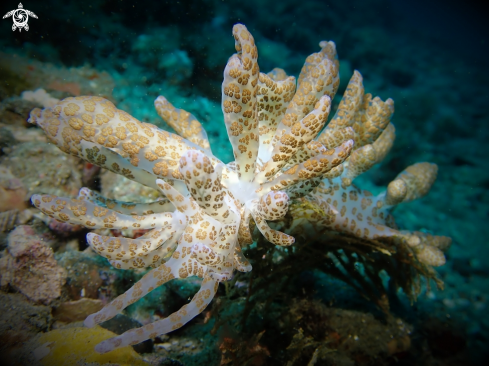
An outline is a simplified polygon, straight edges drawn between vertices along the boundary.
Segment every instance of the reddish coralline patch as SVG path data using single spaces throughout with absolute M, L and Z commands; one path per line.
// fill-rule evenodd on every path
M 101 170 L 102 169 L 98 166 L 88 162 L 83 163 L 82 178 L 82 182 L 85 187 L 93 187 L 95 183 L 96 180 L 99 179 L 99 174 Z
M 58 266 L 51 249 L 42 242 L 42 238 L 36 234 L 30 226 L 21 225 L 9 234 L 8 239 L 8 246 L 4 255 L 0 260 L 1 285 L 6 287 L 9 286 L 23 294 L 32 301 L 48 304 L 61 295 L 61 289 L 66 279 L 66 273 L 64 269 Z
M 64 237 L 69 236 L 83 229 L 83 227 L 79 225 L 75 225 L 61 222 L 55 219 L 50 219 L 49 222 L 48 227 L 59 235 L 64 236 Z

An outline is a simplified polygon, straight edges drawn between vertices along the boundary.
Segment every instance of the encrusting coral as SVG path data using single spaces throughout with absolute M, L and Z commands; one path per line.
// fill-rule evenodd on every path
M 8 246 L 4 255 L 0 260 L 0 283 L 1 287 L 9 285 L 23 294 L 32 301 L 41 303 L 48 304 L 60 296 L 62 287 L 66 280 L 66 271 L 56 263 L 52 249 L 43 243 L 43 238 L 37 235 L 31 226 L 19 225 L 8 235 Z
M 63 222 L 82 225 L 92 229 L 150 229 L 144 236 L 134 239 L 88 234 L 87 239 L 92 248 L 117 268 L 126 269 L 153 267 L 139 282 L 104 308 L 86 319 L 85 324 L 90 327 L 107 320 L 157 287 L 172 279 L 196 276 L 203 278 L 201 288 L 189 303 L 168 317 L 102 342 L 94 349 L 102 353 L 130 344 L 135 344 L 178 328 L 203 311 L 217 291 L 218 283 L 232 278 L 234 270 L 245 272 L 252 270 L 241 249 L 253 242 L 254 225 L 269 242 L 281 246 L 294 244 L 294 237 L 307 238 L 325 231 L 342 233 L 376 243 L 376 239 L 393 238 L 397 244 L 411 248 L 420 266 L 440 266 L 446 261 L 442 252 L 449 246 L 450 239 L 417 232 L 398 231 L 390 212 L 395 205 L 418 198 L 427 193 L 436 177 L 437 166 L 424 162 L 409 167 L 390 183 L 386 192 L 376 197 L 351 185 L 353 179 L 383 159 L 391 148 L 395 134 L 391 119 L 394 109 L 392 99 L 385 101 L 364 93 L 361 74 L 355 71 L 336 113 L 325 128 L 332 101 L 339 84 L 339 66 L 334 42 L 320 42 L 321 50 L 307 58 L 298 80 L 277 68 L 266 74 L 260 73 L 257 61 L 258 54 L 253 38 L 244 25 L 236 24 L 233 29 L 236 51 L 226 65 L 222 90 L 222 110 L 235 161 L 225 164 L 213 155 L 205 130 L 193 115 L 171 105 L 163 96 L 156 99 L 155 106 L 160 116 L 184 138 L 135 119 L 101 97 L 67 98 L 51 108 L 32 111 L 29 121 L 42 127 L 51 141 L 64 151 L 162 192 L 166 198 L 152 203 L 129 203 L 108 199 L 84 187 L 76 200 L 49 195 L 34 195 L 31 202 L 46 214 Z M 274 221 L 273 226 L 283 231 L 272 229 L 267 221 Z

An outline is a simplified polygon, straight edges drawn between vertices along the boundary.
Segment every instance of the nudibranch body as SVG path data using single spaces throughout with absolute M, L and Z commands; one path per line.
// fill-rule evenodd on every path
M 271 243 L 282 246 L 292 245 L 295 240 L 292 235 L 332 230 L 370 239 L 381 236 L 395 236 L 417 249 L 419 260 L 437 266 L 444 260 L 441 250 L 446 243 L 424 235 L 403 232 L 396 230 L 388 212 L 394 205 L 420 197 L 428 191 L 436 176 L 435 166 L 425 163 L 405 169 L 382 196 L 373 198 L 352 186 L 353 179 L 383 159 L 392 145 L 395 131 L 390 121 L 393 112 L 393 100 L 384 101 L 364 93 L 361 74 L 355 71 L 336 114 L 325 128 L 332 101 L 339 84 L 339 66 L 334 42 L 321 41 L 321 51 L 308 57 L 296 84 L 295 78 L 276 68 L 267 74 L 259 72 L 257 50 L 253 38 L 244 25 L 236 24 L 233 29 L 237 53 L 230 58 L 225 69 L 222 90 L 222 109 L 235 160 L 227 165 L 213 155 L 205 130 L 193 115 L 172 105 L 161 95 L 154 101 L 158 113 L 180 136 L 139 121 L 100 97 L 65 98 L 52 108 L 32 111 L 29 121 L 43 127 L 50 141 L 63 151 L 160 191 L 164 197 L 153 203 L 136 203 L 115 201 L 83 187 L 77 199 L 35 194 L 31 201 L 47 215 L 63 222 L 82 225 L 91 229 L 149 229 L 147 233 L 137 239 L 113 237 L 90 233 L 86 239 L 94 251 L 107 258 L 114 267 L 122 269 L 152 268 L 140 281 L 101 310 L 86 319 L 85 324 L 91 326 L 106 321 L 157 287 L 173 279 L 197 276 L 203 279 L 201 288 L 188 304 L 166 318 L 102 342 L 94 348 L 101 354 L 129 344 L 135 344 L 178 328 L 203 311 L 216 293 L 219 282 L 230 280 L 235 270 L 246 272 L 252 269 L 242 250 L 253 241 L 252 220 L 261 234 Z M 281 221 L 287 213 L 293 216 L 289 226 L 280 231 L 270 228 L 268 221 Z M 292 201 L 310 203 L 290 211 Z

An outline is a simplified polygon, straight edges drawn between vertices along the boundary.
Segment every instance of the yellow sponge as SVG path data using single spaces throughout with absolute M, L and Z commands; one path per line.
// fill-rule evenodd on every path
M 98 354 L 93 348 L 102 341 L 116 336 L 116 334 L 99 326 L 91 328 L 75 327 L 74 328 L 58 329 L 48 332 L 42 335 L 39 340 L 41 346 L 34 350 L 35 357 L 39 360 L 42 365 L 51 366 L 61 366 L 93 364 L 98 364 L 103 365 L 107 364 L 149 366 L 130 346 L 123 347 L 105 354 Z

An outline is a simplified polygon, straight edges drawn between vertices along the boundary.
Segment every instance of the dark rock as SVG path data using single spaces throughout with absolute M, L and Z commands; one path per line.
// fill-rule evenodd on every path
M 10 130 L 6 128 L 0 128 L 0 155 L 4 154 L 3 153 L 3 148 L 9 147 L 16 144 L 17 142 L 14 136 Z
M 138 328 L 142 326 L 142 324 L 135 320 L 123 314 L 119 314 L 111 319 L 107 321 L 99 324 L 104 328 L 109 330 L 119 335 L 129 330 L 134 328 Z M 149 339 L 141 343 L 133 345 L 134 350 L 140 354 L 145 353 L 149 353 L 153 351 L 153 340 Z
M 56 254 L 56 258 L 60 266 L 66 269 L 67 273 L 67 280 L 64 289 L 67 300 L 78 300 L 83 297 L 104 300 L 110 300 L 126 290 L 131 281 L 134 274 L 130 271 L 120 271 L 112 267 L 106 259 L 96 254 L 90 250 L 82 252 L 76 251 L 69 251 L 62 253 Z
M 180 361 L 168 358 L 167 358 L 163 360 L 162 361 L 159 365 L 160 366 L 184 366 Z
M 40 332 L 45 332 L 51 327 L 52 319 L 50 307 L 41 305 L 35 305 L 31 303 L 21 294 L 7 294 L 0 291 L 0 350 L 6 350 L 17 347 Z

